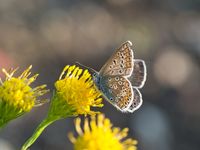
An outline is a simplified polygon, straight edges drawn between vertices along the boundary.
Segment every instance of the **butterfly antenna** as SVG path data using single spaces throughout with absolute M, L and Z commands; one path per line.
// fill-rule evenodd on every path
M 93 73 L 95 73 L 97 71 L 93 69 L 78 62 L 75 62 L 76 64 L 82 67 L 87 69 Z

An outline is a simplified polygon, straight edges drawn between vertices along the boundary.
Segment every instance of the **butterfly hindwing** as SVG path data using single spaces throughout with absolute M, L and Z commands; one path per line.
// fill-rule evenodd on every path
M 129 41 L 128 41 L 123 44 L 122 45 L 121 47 L 117 49 L 107 62 L 102 68 L 99 73 L 105 76 L 106 75 L 114 76 L 118 75 L 123 76 L 130 76 L 133 70 L 133 57 L 134 59 L 132 48 L 131 50 L 132 43 Z
M 117 108 L 122 111 L 126 111 L 129 108 L 132 103 L 133 99 L 133 92 L 131 84 L 125 77 L 121 76 L 105 76 L 104 78 L 103 76 L 101 83 L 102 87 L 101 89 L 106 99 Z
M 133 62 L 133 71 L 131 75 L 131 76 L 127 79 L 131 82 L 132 86 L 139 88 L 142 88 L 146 80 L 146 66 L 144 61 L 139 59 L 135 59 Z
M 128 109 L 127 111 L 132 113 L 139 108 L 142 104 L 143 100 L 142 101 L 142 96 L 140 92 L 137 88 L 133 88 L 133 99 L 132 103 Z

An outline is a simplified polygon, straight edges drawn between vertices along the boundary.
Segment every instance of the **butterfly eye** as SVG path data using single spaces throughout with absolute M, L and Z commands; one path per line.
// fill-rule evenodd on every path
M 111 96 L 110 100 L 112 101 L 113 99 Z
M 96 77 L 96 73 L 93 73 L 93 76 Z

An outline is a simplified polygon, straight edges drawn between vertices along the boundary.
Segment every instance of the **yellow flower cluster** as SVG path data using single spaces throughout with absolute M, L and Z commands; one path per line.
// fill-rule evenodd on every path
M 30 71 L 32 67 L 33 66 L 29 66 L 20 76 L 16 77 L 13 76 L 17 69 L 12 69 L 9 71 L 4 70 L 6 69 L 2 69 L 2 70 L 6 77 L 4 82 L 0 78 L 0 127 L 2 127 L 10 121 L 20 116 L 29 111 L 35 106 L 41 105 L 42 104 L 46 102 L 48 100 L 40 100 L 37 98 L 48 92 L 47 88 L 46 90 L 46 85 L 42 85 L 34 88 L 31 87 L 30 84 L 35 81 L 38 75 L 38 74 L 35 75 L 31 77 L 29 77 L 31 73 Z
M 74 150 L 112 150 L 110 149 L 119 150 L 135 150 L 137 149 L 135 145 L 137 144 L 137 141 L 129 138 L 130 139 L 122 140 L 127 137 L 128 128 L 121 130 L 119 128 L 115 127 L 112 128 L 112 125 L 109 119 L 105 118 L 104 115 L 100 114 L 99 116 L 98 114 L 97 121 L 94 115 L 91 119 L 90 124 L 88 120 L 89 119 L 85 119 L 84 126 L 84 131 L 82 130 L 80 126 L 81 122 L 80 118 L 77 118 L 75 122 L 76 130 L 79 135 L 76 139 L 70 132 L 69 137 L 71 141 L 74 145 Z
M 1 81 L 0 90 L 0 99 L 9 105 L 15 107 L 13 108 L 18 108 L 22 111 L 26 112 L 31 110 L 33 106 L 41 105 L 42 104 L 46 101 L 42 100 L 38 100 L 37 98 L 42 95 L 49 91 L 45 89 L 46 87 L 46 85 L 42 85 L 35 88 L 31 88 L 30 85 L 31 83 L 35 81 L 38 74 L 35 75 L 29 78 L 27 77 L 29 77 L 31 73 L 30 70 L 32 66 L 28 66 L 30 67 L 24 71 L 19 77 L 13 77 L 14 74 L 17 69 L 9 71 L 8 73 L 5 69 L 2 70 L 3 72 L 6 76 L 6 78 L 4 82 Z
M 101 97 L 100 99 L 101 94 L 96 88 L 93 82 L 91 75 L 88 71 L 89 70 L 84 70 L 84 71 L 78 67 L 74 65 L 72 66 L 66 66 L 61 74 L 59 80 L 55 82 L 56 92 L 65 102 L 65 103 L 75 110 L 74 115 L 83 114 L 87 115 L 88 114 L 93 114 L 96 112 L 92 111 L 91 111 L 90 107 L 101 107 L 103 106 L 102 101 Z

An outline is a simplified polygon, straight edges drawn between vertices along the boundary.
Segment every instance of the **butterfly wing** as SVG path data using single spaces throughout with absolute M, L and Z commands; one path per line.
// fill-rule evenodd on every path
M 130 82 L 124 77 L 122 76 L 105 76 L 104 78 L 103 76 L 100 82 L 101 87 L 100 88 L 103 93 L 104 97 L 113 105 L 118 109 L 123 112 L 127 111 L 127 109 L 131 106 L 133 99 L 133 89 Z
M 143 87 L 146 80 L 146 66 L 144 61 L 139 59 L 135 59 L 134 61 L 133 59 L 133 65 L 134 63 L 133 71 L 130 77 L 128 77 L 128 80 L 131 82 L 132 86 L 139 88 L 142 88 Z
M 100 89 L 107 100 L 118 109 L 123 112 L 133 112 L 139 108 L 142 104 L 142 97 L 138 89 L 136 88 L 140 88 L 143 86 L 146 79 L 146 66 L 143 60 L 134 60 L 133 50 L 131 49 L 132 43 L 128 41 L 127 41 L 118 49 L 115 52 L 110 58 L 107 62 L 102 68 L 99 73 L 99 75 L 101 78 L 99 85 Z
M 132 43 L 129 41 L 127 41 L 118 48 L 110 58 L 105 64 L 100 71 L 100 74 L 104 76 L 108 75 L 110 76 L 114 76 L 118 75 L 123 76 L 130 76 L 133 70 L 133 57 L 134 59 L 132 48 L 131 50 Z
M 132 113 L 139 108 L 142 104 L 143 100 L 142 101 L 142 96 L 140 92 L 137 88 L 133 88 L 133 100 L 130 106 L 127 110 L 127 111 Z

